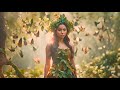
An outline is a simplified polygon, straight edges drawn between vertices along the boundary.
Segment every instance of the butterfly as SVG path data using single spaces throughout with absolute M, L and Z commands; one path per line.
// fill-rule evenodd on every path
M 13 39 L 17 39 L 18 37 L 18 35 L 17 34 L 13 34 Z
M 85 31 L 85 27 L 84 29 L 81 25 L 81 27 L 78 27 L 82 33 L 83 32 Z
M 35 63 L 38 63 L 39 65 L 40 61 L 40 58 L 34 58 L 33 61 L 34 59 Z
M 95 26 L 96 26 L 101 22 L 95 22 L 97 21 L 94 22 Z
M 84 53 L 85 54 L 89 53 L 87 52 L 92 48 L 88 47 L 83 47 L 82 50 Z
M 98 35 L 100 31 L 96 30 L 98 31 L 94 31 L 96 32 L 92 35 L 97 36 Z
M 18 46 L 14 47 L 11 46 L 11 48 L 7 48 L 12 52 L 15 52 L 15 50 L 17 47 Z
M 77 38 L 73 38 L 78 42 L 79 41 L 82 41 L 82 39 L 78 37 Z
M 99 41 L 102 41 L 104 39 L 103 36 L 104 35 L 99 35 Z
M 27 31 L 27 34 L 31 34 L 31 31 Z

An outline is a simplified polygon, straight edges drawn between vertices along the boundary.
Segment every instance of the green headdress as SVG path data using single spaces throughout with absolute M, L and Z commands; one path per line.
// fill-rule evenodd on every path
M 67 27 L 69 31 L 69 32 L 73 30 L 73 23 L 67 20 L 67 19 L 64 14 L 62 15 L 60 15 L 60 16 L 57 20 L 52 22 L 50 26 L 51 31 L 53 31 L 54 33 L 54 31 L 60 24 L 64 24 L 68 26 Z

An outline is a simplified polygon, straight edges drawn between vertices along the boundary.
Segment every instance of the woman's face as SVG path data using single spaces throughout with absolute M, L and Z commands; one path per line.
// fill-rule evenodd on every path
M 67 27 L 63 24 L 59 25 L 59 26 L 56 31 L 56 33 L 58 37 L 58 38 L 63 39 L 67 34 Z

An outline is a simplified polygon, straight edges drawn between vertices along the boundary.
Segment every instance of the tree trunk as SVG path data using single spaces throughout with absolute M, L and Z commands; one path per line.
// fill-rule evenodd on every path
M 6 35 L 5 26 L 4 13 L 2 12 L 0 12 L 0 77 L 3 78 L 4 78 L 4 76 L 2 72 L 2 66 L 6 64 L 9 65 L 10 65 L 15 69 L 16 73 L 16 75 L 20 78 L 24 78 L 24 77 L 19 70 L 16 65 L 15 65 L 10 61 L 8 61 L 7 57 L 6 59 L 5 49 L 5 45 Z
M 5 64 L 7 60 L 4 52 L 5 48 L 5 43 L 6 37 L 5 26 L 4 17 L 4 13 L 2 12 L 0 12 L 0 77 L 4 77 L 2 73 L 2 66 Z

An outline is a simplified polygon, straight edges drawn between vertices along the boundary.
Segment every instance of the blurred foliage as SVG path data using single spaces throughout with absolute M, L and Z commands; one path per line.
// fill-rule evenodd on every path
M 36 64 L 34 68 L 32 69 L 28 67 L 27 69 L 20 69 L 20 71 L 24 77 L 25 78 L 43 78 L 43 72 L 42 68 L 44 67 L 42 67 L 37 64 Z M 19 78 L 16 74 L 15 70 L 10 66 L 9 65 L 9 69 L 4 72 L 5 79 L 6 78 Z
M 78 74 L 78 77 L 89 78 L 120 78 L 120 49 L 117 50 L 119 51 L 109 51 L 104 55 L 103 56 L 94 58 L 92 62 L 86 64 L 85 61 L 83 64 L 82 62 L 81 69 L 82 70 L 78 69 L 79 70 L 80 70 Z

